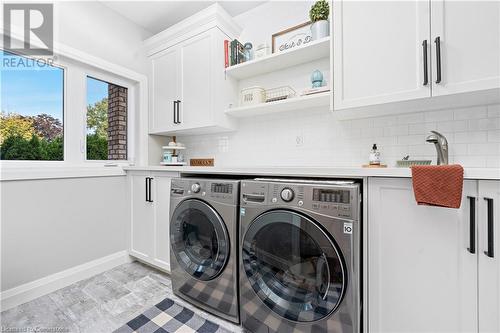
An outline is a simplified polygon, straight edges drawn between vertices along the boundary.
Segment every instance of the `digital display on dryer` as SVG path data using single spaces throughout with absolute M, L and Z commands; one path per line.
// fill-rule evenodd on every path
M 231 194 L 232 192 L 233 186 L 232 184 L 216 183 L 212 183 L 211 186 L 211 191 L 212 193 L 216 193 Z
M 345 190 L 337 190 L 317 189 L 313 189 L 313 201 L 322 202 L 326 202 L 346 204 L 350 204 L 350 192 Z

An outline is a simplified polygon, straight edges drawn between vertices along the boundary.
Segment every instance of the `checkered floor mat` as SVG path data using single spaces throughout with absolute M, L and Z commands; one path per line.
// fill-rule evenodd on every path
M 167 298 L 158 304 L 132 320 L 113 333 L 173 333 L 189 333 L 193 332 L 206 333 L 230 333 L 229 331 L 210 321 L 203 318 L 192 311 L 179 305 L 170 299 Z

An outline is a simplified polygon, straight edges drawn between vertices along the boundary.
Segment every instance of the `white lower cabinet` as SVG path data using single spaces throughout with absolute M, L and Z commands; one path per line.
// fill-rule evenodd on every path
M 130 210 L 131 209 L 130 237 L 129 241 L 130 253 L 135 256 L 144 260 L 148 260 L 152 259 L 154 250 L 154 245 L 151 238 L 154 233 L 154 202 L 148 202 L 148 182 L 150 175 L 149 173 L 135 173 L 129 176 L 129 192 L 131 200 Z
M 154 260 L 154 264 L 165 269 L 170 270 L 170 241 L 169 228 L 170 222 L 169 218 L 170 208 L 170 202 L 171 176 L 157 176 L 154 176 L 153 182 L 155 185 L 156 202 L 155 211 L 155 221 L 154 240 L 155 248 L 153 260 Z
M 477 256 L 469 252 L 469 203 L 466 196 L 477 197 L 477 181 L 465 181 L 462 205 L 460 209 L 450 209 L 417 205 L 414 198 L 411 179 L 371 178 L 369 182 L 368 207 L 368 302 L 369 332 L 473 332 L 477 330 Z
M 381 178 L 370 178 L 368 186 L 368 274 L 368 329 L 370 333 L 379 332 L 500 332 L 500 262 L 498 258 L 500 237 L 498 222 L 500 218 L 500 181 L 480 181 L 468 180 L 464 182 L 462 204 L 459 209 L 453 209 L 416 205 L 411 179 Z
M 479 244 L 478 248 L 479 272 L 479 333 L 500 332 L 500 244 L 500 181 L 479 181 L 478 228 Z
M 170 191 L 171 179 L 179 175 L 174 172 L 147 172 L 131 171 L 129 175 L 130 223 L 128 238 L 130 255 L 165 270 L 170 271 L 169 234 L 169 225 Z

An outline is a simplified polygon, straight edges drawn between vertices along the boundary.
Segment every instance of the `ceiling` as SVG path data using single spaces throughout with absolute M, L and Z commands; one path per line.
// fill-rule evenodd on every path
M 105 5 L 151 33 L 155 34 L 177 23 L 216 2 L 220 4 L 231 16 L 236 16 L 257 6 L 266 1 L 185 1 L 100 1 Z

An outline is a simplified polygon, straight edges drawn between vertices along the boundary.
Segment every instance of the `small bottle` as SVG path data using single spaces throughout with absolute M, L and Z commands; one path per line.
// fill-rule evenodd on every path
M 380 165 L 380 152 L 379 152 L 376 144 L 373 144 L 372 149 L 369 156 L 369 164 L 372 165 Z
M 248 42 L 244 44 L 244 47 L 245 61 L 249 61 L 254 59 L 254 52 L 252 43 Z

